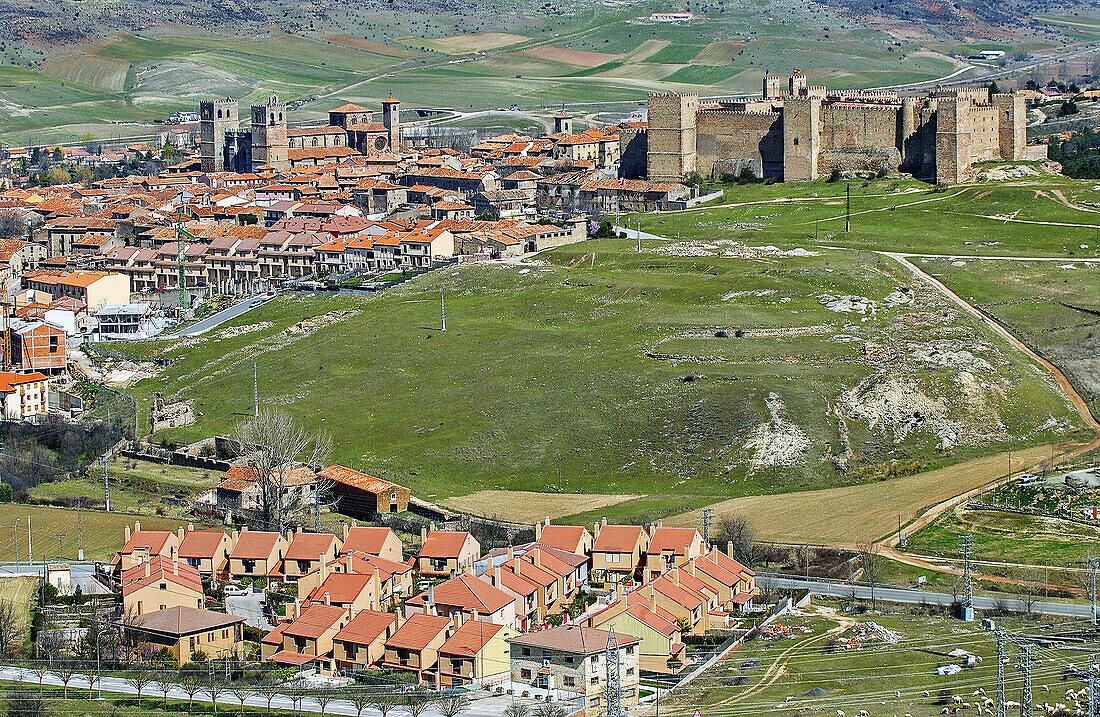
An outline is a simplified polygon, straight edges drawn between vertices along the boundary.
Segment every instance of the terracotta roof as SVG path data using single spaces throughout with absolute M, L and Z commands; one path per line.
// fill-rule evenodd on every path
M 434 587 L 434 600 L 435 604 L 461 608 L 467 612 L 477 611 L 482 614 L 491 614 L 515 601 L 512 596 L 475 577 L 467 575 L 461 575 Z M 427 592 L 425 591 L 410 600 L 420 604 L 426 603 Z
M 269 557 L 282 537 L 279 533 L 262 531 L 246 531 L 241 533 L 234 547 L 230 557 L 234 559 L 265 559 Z
M 201 577 L 196 569 L 178 561 L 174 562 L 160 555 L 156 555 L 150 560 L 132 567 L 123 572 L 122 579 L 122 593 L 124 597 L 155 583 L 164 582 L 172 582 L 182 587 L 190 589 L 201 595 L 202 591 Z
M 261 639 L 261 643 L 270 644 L 281 645 L 283 640 L 282 635 L 284 630 L 290 623 L 284 622 L 277 625 Z
M 643 624 L 669 638 L 673 637 L 679 629 L 675 622 L 665 618 L 641 604 L 636 604 L 627 608 L 626 612 Z
M 432 558 L 457 558 L 470 535 L 468 532 L 430 531 L 423 543 L 418 556 Z
M 386 633 L 388 628 L 396 623 L 396 617 L 393 613 L 380 612 L 372 610 L 362 610 L 335 635 L 334 639 L 357 644 L 368 644 L 374 641 L 380 636 Z
M 547 546 L 574 553 L 578 548 L 587 530 L 581 526 L 557 525 L 550 524 L 542 528 L 538 542 Z
M 651 588 L 678 604 L 687 609 L 694 609 L 705 602 L 702 597 L 683 587 L 674 583 L 670 574 L 666 574 L 650 583 Z
M 478 620 L 468 620 L 459 627 L 455 632 L 439 649 L 439 653 L 467 657 L 477 656 L 484 647 L 505 626 Z
M 376 556 L 380 554 L 386 542 L 394 532 L 389 527 L 357 526 L 349 529 L 341 548 L 341 555 L 353 552 L 361 552 Z
M 328 630 L 338 626 L 342 618 L 347 617 L 347 610 L 343 608 L 334 606 L 314 603 L 302 609 L 301 613 L 283 630 L 283 634 L 295 637 L 316 638 L 321 636 Z
M 179 558 L 212 558 L 226 536 L 222 531 L 190 530 L 186 534 L 178 549 Z
M 273 655 L 271 659 L 275 663 L 297 666 L 301 666 L 313 661 L 319 659 L 319 656 L 299 653 L 292 650 L 280 650 Z
M 352 103 L 346 103 L 330 110 L 330 112 L 344 113 L 348 113 L 369 111 L 368 109 L 359 105 Z
M 345 604 L 354 602 L 364 590 L 368 588 L 372 579 L 372 575 L 351 573 L 333 573 L 328 575 L 324 581 L 308 595 L 311 602 L 324 603 L 324 595 L 328 592 L 330 603 L 336 603 Z
M 395 487 L 401 487 L 393 483 L 338 464 L 334 464 L 320 471 L 318 475 L 332 480 L 339 484 L 349 486 L 377 494 L 390 490 Z
M 211 611 L 185 607 L 174 607 L 138 616 L 133 619 L 133 625 L 144 632 L 154 632 L 175 637 L 180 637 L 244 622 L 244 618 Z
M 324 533 L 314 533 L 298 532 L 293 535 L 288 548 L 284 556 L 285 560 L 317 560 L 319 556 L 324 555 L 336 540 L 334 534 Z
M 601 527 L 599 534 L 594 543 L 593 552 L 632 552 L 642 537 L 644 530 L 641 526 L 623 525 L 607 525 Z
M 702 539 L 697 530 L 693 528 L 662 527 L 654 528 L 647 551 L 648 555 L 658 555 L 666 551 L 673 551 L 675 555 L 686 555 L 688 547 L 693 543 Z
M 133 533 L 119 553 L 123 555 L 128 555 L 139 549 L 145 549 L 151 554 L 159 554 L 163 549 L 166 542 L 173 533 L 166 531 L 138 530 Z M 6 381 L 4 374 L 0 373 L 0 381 Z
M 406 620 L 390 638 L 385 641 L 385 646 L 418 651 L 422 650 L 436 637 L 447 630 L 452 624 L 450 619 L 446 617 L 414 613 Z
M 577 654 L 588 655 L 599 653 L 606 649 L 609 639 L 610 633 L 600 629 L 569 625 L 525 634 L 508 639 L 508 643 Z M 617 643 L 621 646 L 638 643 L 640 638 L 616 632 Z

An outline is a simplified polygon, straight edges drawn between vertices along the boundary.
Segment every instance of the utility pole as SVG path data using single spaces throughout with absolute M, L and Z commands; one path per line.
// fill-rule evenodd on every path
M 705 508 L 702 512 L 703 520 L 704 544 L 709 550 L 710 544 L 710 540 L 709 536 L 712 508 Z
M 33 565 L 32 537 L 31 524 L 31 516 L 27 516 L 27 525 L 28 553 L 28 565 Z
M 104 480 L 104 489 L 105 511 L 109 513 L 110 511 L 110 500 L 109 481 L 108 474 L 107 455 L 106 452 L 103 458 Z
M 19 518 L 16 518 L 14 526 L 14 532 L 15 554 L 15 562 L 17 566 L 19 563 L 18 549 L 19 545 L 18 532 L 18 527 L 20 520 Z
M 82 540 L 82 519 L 83 499 L 82 497 L 78 505 L 78 542 L 77 561 L 84 561 L 84 554 Z
M 258 373 L 257 364 L 254 360 L 253 365 L 253 376 L 254 382 L 253 391 L 254 417 L 258 417 Z
M 636 231 L 637 237 L 637 252 L 641 252 L 642 248 L 641 247 L 641 243 L 640 220 L 640 216 L 637 220 L 636 228 L 637 227 Z
M 315 524 L 315 533 L 321 533 L 320 508 L 320 490 L 315 486 L 314 492 Z
M 997 677 L 996 688 L 996 717 L 1007 717 L 1005 693 L 1004 665 L 1007 634 L 1003 627 L 997 629 L 996 633 L 997 667 L 996 673 Z
M 850 183 L 846 185 L 846 213 L 845 232 L 850 232 Z
M 444 332 L 446 331 L 445 304 L 444 297 L 444 291 L 441 287 L 440 291 L 441 301 L 441 331 Z
M 1090 558 L 1089 563 L 1091 574 L 1091 616 L 1092 624 L 1095 628 L 1097 624 L 1096 576 L 1098 565 L 1100 565 L 1100 559 L 1094 556 Z
M 973 596 L 971 572 L 971 567 L 970 563 L 972 555 L 972 536 L 968 534 L 961 537 L 960 552 L 963 558 L 963 600 L 960 618 L 965 621 L 973 621 L 974 617 L 973 610 Z
M 59 551 L 59 560 L 63 560 L 63 539 L 66 535 L 66 533 L 60 533 L 60 531 L 58 535 Z
M 1098 717 L 1098 698 L 1096 684 L 1096 667 L 1097 663 L 1095 654 L 1089 655 L 1088 676 L 1088 708 L 1087 712 L 1089 717 Z
M 1020 717 L 1032 717 L 1033 708 L 1033 704 L 1031 684 L 1031 657 L 1033 645 L 1025 642 L 1020 645 L 1023 651 L 1023 662 L 1021 667 L 1024 675 L 1021 691 Z

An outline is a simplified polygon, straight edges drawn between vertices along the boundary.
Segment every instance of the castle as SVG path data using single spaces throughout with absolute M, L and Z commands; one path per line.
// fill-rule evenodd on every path
M 238 101 L 230 98 L 200 102 L 200 146 L 201 168 L 203 172 L 250 172 L 267 167 L 277 170 L 341 159 L 352 154 L 398 151 L 401 145 L 400 101 L 390 96 L 382 101 L 382 122 L 375 121 L 373 111 L 355 104 L 345 104 L 329 111 L 328 125 L 288 128 L 286 105 L 273 93 L 266 104 L 251 106 L 249 128 L 240 127 Z
M 793 71 L 784 93 L 779 76 L 764 75 L 761 98 L 700 102 L 698 95 L 673 91 L 650 94 L 648 104 L 648 128 L 622 140 L 625 145 L 643 138 L 648 179 L 656 182 L 681 181 L 693 172 L 709 178 L 750 169 L 755 176 L 789 181 L 812 180 L 840 171 L 906 172 L 920 178 L 950 185 L 966 180 L 971 164 L 987 160 L 1018 160 L 1039 152 L 1026 145 L 1026 111 L 1021 93 L 990 93 L 986 87 L 938 89 L 924 97 L 903 97 L 888 91 L 837 91 L 809 85 L 800 70 Z

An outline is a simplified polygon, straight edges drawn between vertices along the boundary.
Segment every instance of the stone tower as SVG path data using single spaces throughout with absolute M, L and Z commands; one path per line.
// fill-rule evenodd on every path
M 807 181 L 816 179 L 818 175 L 818 163 L 821 139 L 821 98 L 813 96 L 792 96 L 784 100 L 782 115 L 783 127 L 783 181 Z
M 563 110 L 554 116 L 554 133 L 557 134 L 569 135 L 573 134 L 573 116 L 566 112 L 563 106 Z
M 697 94 L 671 91 L 650 94 L 648 105 L 648 137 L 647 168 L 649 180 L 655 182 L 680 182 L 687 175 L 696 171 L 696 115 L 699 103 Z
M 789 78 L 788 87 L 790 96 L 795 97 L 804 96 L 808 94 L 808 85 L 806 77 L 800 70 L 795 69 Z
M 280 170 L 289 168 L 289 144 L 287 128 L 286 105 L 280 102 L 276 94 L 272 93 L 266 105 L 252 105 L 251 110 L 252 162 L 254 169 L 269 164 L 273 169 Z
M 773 76 L 766 71 L 762 84 L 762 99 L 767 100 L 775 100 L 780 99 L 781 93 L 781 84 L 779 76 Z
M 391 96 L 383 100 L 382 104 L 383 124 L 387 131 L 388 149 L 393 152 L 400 152 L 401 142 L 400 101 Z
M 1001 159 L 1018 160 L 1022 158 L 1026 147 L 1026 107 L 1023 95 L 1018 92 L 992 94 L 991 101 L 997 112 L 999 127 L 999 146 Z
M 239 129 L 238 102 L 226 96 L 226 99 L 200 102 L 200 148 L 201 168 L 203 172 L 220 172 L 225 170 L 225 138 L 227 132 L 234 132 Z

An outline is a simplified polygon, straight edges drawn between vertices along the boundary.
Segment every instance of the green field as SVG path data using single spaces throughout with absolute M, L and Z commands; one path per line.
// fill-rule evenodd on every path
M 217 471 L 204 471 L 175 465 L 171 466 L 116 457 L 109 465 L 108 472 L 111 485 L 112 510 L 141 515 L 186 513 L 186 509 L 162 501 L 165 497 L 190 502 L 201 493 L 214 487 L 221 479 Z M 84 506 L 102 508 L 103 498 L 102 468 L 97 464 L 91 476 L 41 484 L 30 491 L 30 499 L 35 502 L 51 502 L 62 500 L 75 505 L 84 498 Z
M 996 642 L 991 632 L 981 630 L 976 623 L 964 623 L 914 611 L 910 614 L 890 612 L 854 616 L 836 612 L 836 602 L 810 608 L 810 615 L 782 618 L 776 623 L 791 630 L 786 637 L 751 640 L 662 704 L 662 713 L 690 716 L 697 707 L 703 714 L 726 716 L 740 715 L 764 708 L 779 714 L 858 712 L 865 709 L 872 715 L 908 714 L 925 717 L 941 714 L 944 702 L 951 705 L 953 696 L 972 706 L 995 697 L 996 671 Z M 1083 649 L 1035 647 L 1032 681 L 1036 702 L 1063 700 L 1066 689 L 1080 690 L 1085 683 L 1062 672 L 1069 663 L 1088 661 Z M 946 653 L 958 648 L 978 657 L 979 663 L 954 675 L 937 676 L 936 667 L 958 661 Z M 1018 700 L 1022 681 L 1021 671 L 1009 666 L 1004 670 L 1006 698 Z M 997 625 L 1007 627 L 1009 634 L 1029 633 L 1035 626 L 1025 620 L 997 617 Z M 872 623 L 891 632 L 860 640 L 861 629 Z M 1050 626 L 1050 630 L 1080 628 L 1080 624 L 1063 623 Z M 1017 663 L 1020 650 L 1009 645 L 1007 656 Z
M 641 255 L 628 240 L 591 241 L 546 252 L 534 266 L 474 266 L 436 272 L 375 298 L 340 296 L 282 298 L 234 321 L 257 329 L 229 338 L 216 333 L 186 342 L 153 342 L 125 347 L 138 359 L 168 357 L 172 365 L 136 387 L 143 404 L 154 390 L 196 399 L 199 424 L 163 435 L 182 441 L 232 430 L 251 407 L 252 361 L 258 362 L 260 398 L 335 436 L 334 459 L 411 486 L 418 495 L 435 500 L 487 490 L 556 490 L 559 458 L 565 493 L 633 493 L 638 499 L 596 509 L 577 502 L 575 519 L 637 519 L 679 513 L 734 497 L 868 483 L 1003 450 L 1079 438 L 1080 420 L 1046 375 L 889 258 L 866 251 L 871 247 L 902 248 L 907 244 L 1001 253 L 1067 250 L 1069 231 L 1006 232 L 1000 222 L 974 219 L 973 211 L 989 211 L 990 192 L 1041 217 L 1046 210 L 1028 185 L 937 191 L 916 183 L 883 181 L 855 187 L 853 234 L 836 233 L 843 214 L 842 185 L 819 182 L 793 188 L 805 201 L 768 201 L 793 185 L 731 189 L 726 199 L 764 203 L 644 217 L 643 227 L 674 239 L 647 242 Z M 961 234 L 937 219 L 945 215 L 985 231 Z M 447 295 L 448 331 L 437 331 L 440 289 Z M 284 330 L 304 317 L 320 317 L 305 335 Z M 827 217 L 817 240 L 813 242 L 815 219 Z M 1066 192 L 1085 186 L 1065 182 Z

